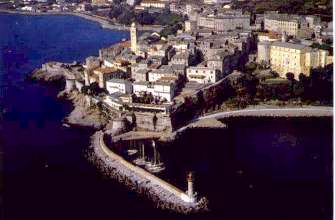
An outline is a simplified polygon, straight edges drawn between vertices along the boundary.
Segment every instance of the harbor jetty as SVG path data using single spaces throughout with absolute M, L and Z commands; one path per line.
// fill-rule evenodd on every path
M 65 81 L 64 97 L 72 101 L 75 108 L 66 121 L 70 124 L 80 124 L 93 127 L 99 130 L 92 137 L 88 157 L 103 173 L 119 181 L 134 191 L 151 199 L 157 207 L 184 214 L 200 212 L 208 210 L 208 200 L 204 197 L 196 198 L 193 189 L 193 178 L 190 174 L 184 184 L 187 191 L 178 188 L 153 174 L 160 170 L 165 169 L 164 164 L 159 162 L 159 151 L 153 150 L 154 160 L 141 165 L 134 161 L 128 161 L 122 153 L 118 154 L 116 145 L 124 146 L 125 141 L 129 142 L 158 139 L 163 142 L 172 142 L 178 136 L 188 129 L 204 128 L 213 129 L 227 129 L 224 119 L 231 117 L 317 117 L 332 116 L 333 107 L 319 106 L 303 106 L 291 107 L 267 106 L 256 106 L 240 110 L 217 112 L 205 115 L 198 114 L 192 115 L 191 120 L 183 121 L 176 126 L 171 123 L 167 123 L 171 109 L 178 108 L 185 110 L 188 106 L 178 105 L 169 108 L 158 106 L 159 114 L 131 112 L 125 112 L 123 107 L 115 104 L 118 108 L 109 105 L 104 97 L 83 92 L 85 84 L 85 67 L 77 63 L 68 64 L 53 62 L 49 62 L 33 72 L 32 79 L 49 82 L 56 81 Z M 213 96 L 211 92 L 204 90 L 206 101 L 212 100 Z M 222 85 L 227 81 L 222 81 L 223 84 L 215 84 L 211 87 L 205 89 L 212 90 Z M 178 110 L 171 116 L 178 122 Z M 148 108 L 138 104 L 134 107 Z M 105 143 L 105 135 L 109 137 Z M 139 151 L 144 155 L 144 149 Z M 137 159 L 145 159 L 145 156 Z M 135 105 L 130 102 L 130 106 Z M 152 149 L 156 149 L 154 144 Z
M 93 162 L 107 175 L 123 183 L 132 190 L 146 196 L 154 202 L 157 207 L 170 210 L 178 213 L 182 213 L 186 214 L 209 210 L 207 209 L 208 201 L 204 197 L 197 200 L 190 198 L 189 194 L 141 168 L 130 163 L 120 156 L 115 153 L 109 148 L 105 144 L 102 131 L 97 131 L 92 137 L 91 151 L 89 154 L 89 159 Z M 192 192 L 193 188 L 191 188 Z

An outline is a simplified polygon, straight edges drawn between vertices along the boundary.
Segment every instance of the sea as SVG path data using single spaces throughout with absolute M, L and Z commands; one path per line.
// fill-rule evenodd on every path
M 36 68 L 49 61 L 71 62 L 76 61 L 83 62 L 86 56 L 97 55 L 99 48 L 110 46 L 124 38 L 129 38 L 129 33 L 103 29 L 96 23 L 74 16 L 35 16 L 0 14 L 0 157 L 2 161 L 0 183 L 2 219 L 33 219 L 37 220 L 58 219 L 260 219 L 332 219 L 332 118 L 274 118 L 237 118 L 224 121 L 229 129 L 204 129 L 187 131 L 172 144 L 162 147 L 161 156 L 168 169 L 161 176 L 181 188 L 186 189 L 186 171 L 194 170 L 195 188 L 199 196 L 206 196 L 209 200 L 210 212 L 193 215 L 183 215 L 155 208 L 155 204 L 129 190 L 122 185 L 100 173 L 85 157 L 92 130 L 62 126 L 62 120 L 73 108 L 69 102 L 57 100 L 56 96 L 63 86 L 30 81 L 26 78 Z

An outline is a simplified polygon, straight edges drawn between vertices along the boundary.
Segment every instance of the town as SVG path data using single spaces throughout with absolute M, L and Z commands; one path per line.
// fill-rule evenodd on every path
M 159 160 L 159 153 L 156 149 L 156 140 L 169 139 L 185 126 L 226 127 L 217 121 L 210 120 L 205 123 L 193 124 L 201 117 L 205 118 L 213 114 L 234 110 L 258 108 L 267 106 L 280 108 L 297 107 L 303 109 L 312 106 L 332 106 L 333 38 L 332 21 L 318 14 L 289 14 L 278 11 L 267 10 L 261 13 L 252 13 L 244 8 L 242 3 L 231 1 L 204 0 L 203 2 L 192 2 L 157 0 L 144 0 L 140 2 L 132 0 L 124 2 L 118 1 L 92 0 L 92 2 L 71 3 L 61 2 L 50 3 L 38 1 L 6 2 L 1 5 L 2 9 L 29 13 L 66 12 L 77 12 L 106 19 L 113 25 L 122 25 L 130 34 L 130 38 L 108 47 L 99 50 L 99 56 L 90 56 L 82 63 L 67 64 L 52 62 L 44 64 L 40 70 L 34 72 L 33 77 L 38 78 L 62 73 L 66 83 L 64 92 L 68 95 L 75 93 L 84 97 L 87 108 L 97 107 L 105 119 L 113 122 L 110 128 L 105 127 L 104 134 L 99 133 L 95 140 L 98 145 L 102 142 L 116 146 L 131 140 L 141 142 L 143 146 L 128 150 L 128 156 L 137 153 L 141 154 L 130 165 L 126 162 L 121 162 L 131 171 L 141 173 L 134 164 L 144 167 L 149 173 L 158 173 L 164 169 L 164 163 Z M 193 177 L 189 174 L 187 195 L 171 187 L 163 188 L 175 195 L 181 195 L 183 202 L 194 204 Z M 144 145 L 153 147 L 152 163 L 147 164 Z M 100 154 L 110 154 L 114 161 L 122 160 L 104 145 Z M 154 27 L 160 31 L 142 31 L 145 25 Z M 161 182 L 153 176 L 147 175 L 151 182 Z M 316 8 L 324 9 L 324 5 L 320 4 Z M 121 165 L 113 164 L 114 168 Z M 69 124 L 74 124 L 68 119 Z
M 320 17 L 313 15 L 284 14 L 274 11 L 268 11 L 261 15 L 256 14 L 254 19 L 240 9 L 231 9 L 229 3 L 215 4 L 200 4 L 174 5 L 181 10 L 169 9 L 175 13 L 183 12 L 185 18 L 183 24 L 175 33 L 166 36 L 160 32 L 141 32 L 137 30 L 138 23 L 135 19 L 130 26 L 130 40 L 126 40 L 99 51 L 99 57 L 88 57 L 83 65 L 68 67 L 75 75 L 66 79 L 68 92 L 75 89 L 87 95 L 93 95 L 107 110 L 119 116 L 127 114 L 137 129 L 159 132 L 175 130 L 196 117 L 233 108 L 244 108 L 250 105 L 260 105 L 276 101 L 277 105 L 293 104 L 300 105 L 315 103 L 327 105 L 331 102 L 331 95 L 332 49 L 332 22 L 322 22 Z M 156 4 L 148 4 L 144 1 L 135 8 L 158 9 L 167 4 L 158 0 Z M 44 65 L 44 70 L 50 69 L 58 65 L 52 63 Z

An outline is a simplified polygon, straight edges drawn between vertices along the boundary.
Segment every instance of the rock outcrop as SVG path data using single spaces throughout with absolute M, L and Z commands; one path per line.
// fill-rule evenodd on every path
M 109 121 L 109 118 L 95 105 L 91 105 L 89 104 L 87 99 L 84 94 L 79 93 L 78 91 L 74 90 L 73 92 L 67 93 L 66 98 L 72 101 L 74 107 L 73 111 L 69 114 L 69 116 L 64 119 L 65 122 L 71 125 L 90 127 L 98 130 L 101 129 L 107 125 Z

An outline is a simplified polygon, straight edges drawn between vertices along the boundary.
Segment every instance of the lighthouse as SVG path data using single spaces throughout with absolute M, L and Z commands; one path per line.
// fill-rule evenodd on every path
M 131 50 L 133 53 L 137 54 L 137 30 L 135 22 L 134 21 L 131 25 L 130 30 Z
M 187 176 L 187 180 L 188 186 L 187 194 L 188 196 L 189 202 L 193 202 L 191 203 L 195 202 L 195 195 L 193 187 L 194 178 L 192 172 L 189 172 Z

